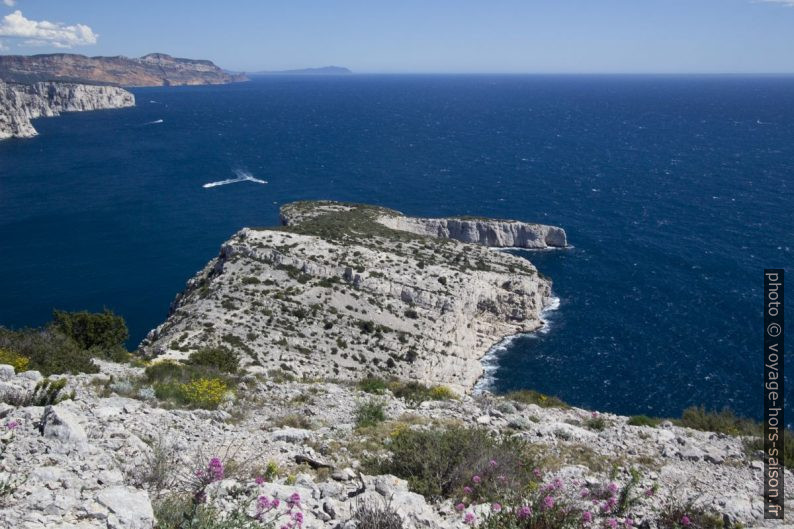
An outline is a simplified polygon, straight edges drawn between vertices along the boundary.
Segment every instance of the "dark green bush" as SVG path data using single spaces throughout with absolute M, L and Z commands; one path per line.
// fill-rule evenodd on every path
M 356 426 L 361 428 L 374 426 L 386 420 L 385 406 L 383 402 L 376 400 L 371 400 L 366 402 L 362 402 L 358 404 L 355 410 L 355 414 Z
M 526 404 L 535 404 L 541 407 L 547 408 L 551 407 L 566 408 L 570 406 L 560 399 L 554 396 L 549 396 L 533 390 L 520 390 L 511 392 L 505 395 L 505 398 L 518 402 Z
M 387 460 L 376 464 L 374 470 L 382 473 L 395 475 L 408 481 L 411 490 L 435 500 L 463 495 L 462 487 L 470 483 L 474 474 L 481 476 L 484 483 L 496 483 L 510 490 L 519 490 L 530 484 L 532 465 L 524 442 L 513 439 L 498 440 L 484 430 L 456 427 L 448 429 L 418 430 L 404 430 L 395 435 L 389 447 L 392 456 Z M 488 501 L 497 498 L 497 491 L 483 488 L 479 500 Z M 490 472 L 504 477 L 500 479 L 486 479 Z
M 646 426 L 655 427 L 659 425 L 662 421 L 662 419 L 654 417 L 650 417 L 645 415 L 636 415 L 629 418 L 626 424 L 633 426 Z
M 361 380 L 357 384 L 357 388 L 362 391 L 374 394 L 383 394 L 389 387 L 389 383 L 382 378 L 370 375 Z
M 675 421 L 678 425 L 699 430 L 724 433 L 730 435 L 758 435 L 762 433 L 762 429 L 761 424 L 752 420 L 739 417 L 734 414 L 731 410 L 726 408 L 719 412 L 707 410 L 704 406 L 694 406 L 685 409 L 680 420 Z
M 192 365 L 210 367 L 226 373 L 236 373 L 239 368 L 240 358 L 238 354 L 224 347 L 216 347 L 214 348 L 205 348 L 192 353 L 189 357 L 187 363 Z
M 98 367 L 93 363 L 94 351 L 82 349 L 75 341 L 51 327 L 41 329 L 25 329 L 17 331 L 0 328 L 0 348 L 10 351 L 28 358 L 29 362 L 28 369 L 39 370 L 44 376 L 63 373 L 95 373 L 99 371 Z
M 80 348 L 86 350 L 94 350 L 92 355 L 117 361 L 123 361 L 129 356 L 123 345 L 129 336 L 127 327 L 123 318 L 106 309 L 101 313 L 55 311 L 53 313 L 53 321 L 52 326 L 61 333 L 75 341 Z

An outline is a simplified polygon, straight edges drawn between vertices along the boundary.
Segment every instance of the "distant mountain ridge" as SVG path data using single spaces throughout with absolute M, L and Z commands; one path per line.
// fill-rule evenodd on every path
M 30 83 L 44 81 L 58 81 L 93 84 L 109 84 L 123 86 L 167 86 L 225 84 L 249 80 L 245 74 L 232 74 L 223 70 L 209 60 L 200 60 L 177 58 L 161 53 L 152 53 L 139 58 L 129 58 L 121 56 L 109 57 L 91 57 L 75 54 L 45 54 L 28 56 L 10 55 L 0 56 L 0 80 L 17 83 Z
M 346 75 L 354 73 L 349 69 L 344 67 L 334 66 L 326 66 L 322 67 L 274 71 L 261 71 L 248 74 L 254 76 L 271 75 Z

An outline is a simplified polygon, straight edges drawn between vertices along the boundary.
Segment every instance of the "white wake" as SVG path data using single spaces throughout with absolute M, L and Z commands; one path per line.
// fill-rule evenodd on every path
M 202 188 L 210 188 L 230 184 L 247 181 L 260 184 L 267 184 L 267 181 L 256 178 L 248 172 L 240 170 L 235 170 L 234 172 L 237 177 L 235 178 L 212 182 L 203 184 Z

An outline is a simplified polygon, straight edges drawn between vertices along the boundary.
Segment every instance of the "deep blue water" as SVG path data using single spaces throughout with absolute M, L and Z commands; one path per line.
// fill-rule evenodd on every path
M 761 413 L 762 337 L 762 268 L 791 266 L 794 234 L 794 77 L 355 76 L 319 78 L 277 77 L 231 86 L 135 89 L 139 105 L 134 109 L 77 114 L 36 121 L 39 138 L 0 142 L 0 325 L 19 326 L 43 324 L 53 308 L 98 310 L 106 306 L 127 317 L 134 343 L 166 316 L 169 303 L 189 278 L 216 254 L 221 243 L 242 226 L 277 224 L 279 204 L 293 200 L 319 198 L 377 203 L 419 215 L 472 214 L 537 221 L 564 226 L 574 249 L 524 254 L 555 281 L 554 291 L 562 300 L 547 333 L 518 339 L 501 358 L 495 382 L 498 391 L 525 386 L 557 395 L 576 405 L 625 413 L 676 415 L 687 405 L 727 406 L 757 418 Z M 201 184 L 234 177 L 234 170 L 245 170 L 270 184 L 240 183 L 206 189 Z M 789 383 L 787 410 L 794 402 L 794 384 Z

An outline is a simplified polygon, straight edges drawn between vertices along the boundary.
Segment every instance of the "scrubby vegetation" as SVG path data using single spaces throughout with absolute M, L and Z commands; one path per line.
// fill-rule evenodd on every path
M 397 397 L 416 404 L 430 400 L 448 400 L 458 398 L 452 390 L 445 386 L 441 385 L 427 386 L 414 381 L 408 382 L 402 381 L 395 379 L 387 380 L 379 377 L 369 376 L 358 382 L 357 386 L 360 390 L 377 395 L 384 394 L 387 390 Z
M 124 348 L 124 343 L 128 336 L 126 325 L 121 317 L 105 309 L 103 313 L 73 312 L 54 311 L 54 321 L 42 328 L 32 329 L 12 330 L 0 327 L 0 357 L 19 370 L 33 369 L 39 371 L 46 376 L 63 373 L 94 373 L 99 371 L 93 362 L 94 358 L 122 361 L 127 359 L 129 354 Z
M 386 420 L 385 404 L 379 400 L 375 399 L 358 403 L 355 410 L 355 418 L 356 426 L 360 428 L 374 426 Z
M 150 384 L 154 391 L 155 396 L 159 399 L 177 406 L 211 409 L 217 408 L 225 399 L 233 397 L 233 389 L 237 383 L 237 379 L 228 373 L 223 371 L 211 363 L 207 365 L 199 363 L 183 364 L 171 361 L 161 361 L 146 368 L 144 377 L 146 382 Z
M 533 390 L 520 390 L 510 392 L 505 395 L 505 398 L 525 404 L 535 404 L 544 408 L 556 407 L 561 408 L 569 408 L 570 406 L 560 399 L 554 396 L 549 396 Z

